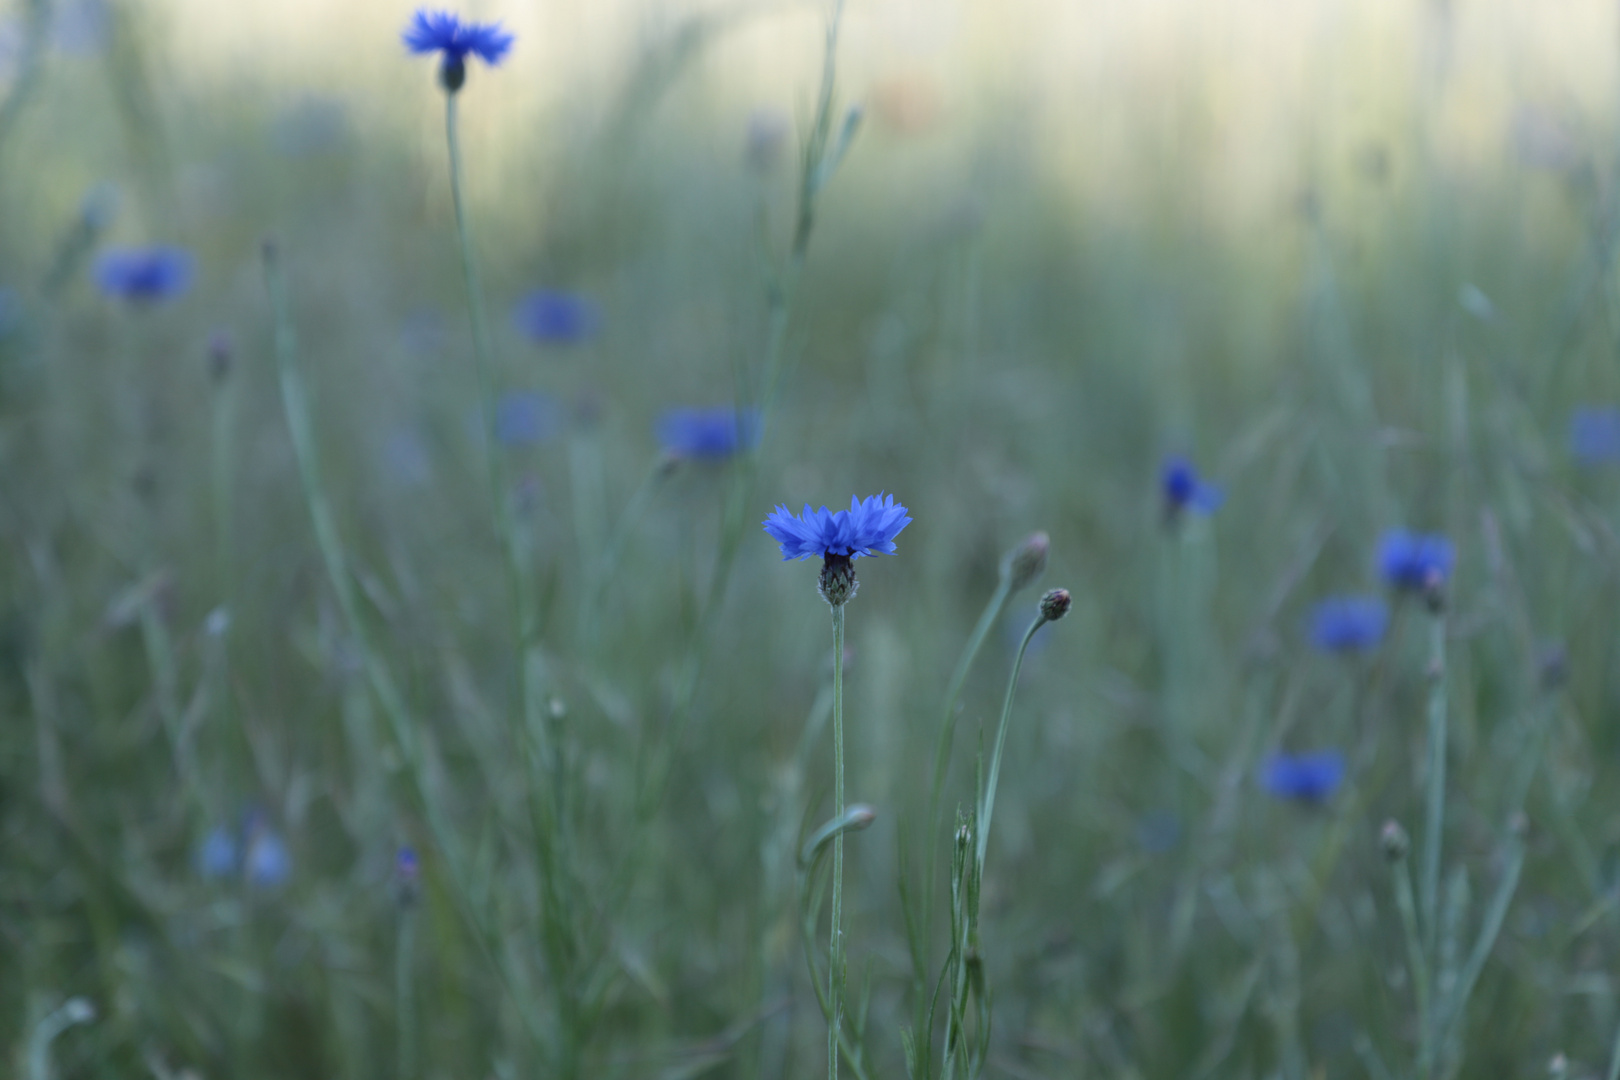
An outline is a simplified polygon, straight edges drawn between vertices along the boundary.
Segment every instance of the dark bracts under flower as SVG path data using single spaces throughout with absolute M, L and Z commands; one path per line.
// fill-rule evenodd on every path
M 1336 748 L 1300 754 L 1277 753 L 1268 758 L 1261 771 L 1260 780 L 1262 786 L 1269 794 L 1280 799 L 1317 803 L 1324 801 L 1333 795 L 1342 783 L 1346 770 L 1345 756 Z
M 758 443 L 760 428 L 760 412 L 752 408 L 740 410 L 728 407 L 710 408 L 672 408 L 662 414 L 657 425 L 658 438 L 665 451 L 674 457 L 698 460 L 719 460 L 751 448 Z
M 895 538 L 911 521 L 905 506 L 896 504 L 893 497 L 879 494 L 863 500 L 853 496 L 850 509 L 831 512 L 824 506 L 815 512 L 805 503 L 802 517 L 779 505 L 764 523 L 764 530 L 779 542 L 784 561 L 809 557 L 839 555 L 853 560 L 865 555 L 896 552 Z
M 1184 509 L 1203 514 L 1213 513 L 1223 503 L 1224 495 L 1220 488 L 1201 479 L 1189 459 L 1179 455 L 1173 455 L 1165 459 L 1161 469 L 1161 486 L 1167 513 L 1173 516 Z
M 532 291 L 512 308 L 512 322 L 526 336 L 539 344 L 571 344 L 584 341 L 595 335 L 601 325 L 596 306 L 587 298 L 578 294 L 546 289 Z
M 1381 641 L 1387 629 L 1389 613 L 1383 601 L 1375 597 L 1340 596 L 1323 600 L 1313 609 L 1310 627 L 1311 642 L 1319 648 L 1331 652 L 1345 652 L 1371 649 Z
M 1389 530 L 1380 539 L 1378 562 L 1381 575 L 1390 586 L 1403 591 L 1417 592 L 1444 584 L 1449 577 L 1455 560 L 1454 548 L 1450 540 L 1440 535 L 1415 534 L 1402 530 Z
M 464 22 L 456 15 L 449 12 L 418 10 L 402 35 L 405 44 L 412 53 L 420 55 L 438 53 L 442 55 L 441 80 L 446 90 L 452 93 L 460 89 L 465 80 L 465 60 L 470 53 L 492 66 L 497 65 L 510 49 L 515 39 L 498 24 Z
M 191 253 L 183 248 L 172 246 L 152 246 L 143 248 L 114 249 L 105 251 L 97 258 L 94 268 L 94 279 L 103 293 L 111 297 L 137 303 L 153 303 L 177 297 L 188 289 L 193 276 L 193 259 Z

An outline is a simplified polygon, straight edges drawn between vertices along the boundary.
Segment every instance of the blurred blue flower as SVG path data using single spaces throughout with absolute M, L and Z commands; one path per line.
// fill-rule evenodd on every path
M 855 559 L 865 555 L 896 552 L 895 538 L 911 521 L 905 506 L 896 504 L 893 497 L 879 494 L 863 500 L 853 496 L 850 509 L 831 513 L 824 505 L 818 512 L 805 505 L 802 519 L 780 504 L 764 523 L 764 530 L 779 542 L 784 561 L 815 556 L 839 555 Z
M 205 878 L 214 879 L 231 876 L 236 872 L 238 864 L 238 848 L 236 840 L 228 829 L 223 826 L 216 826 L 205 838 L 195 853 L 195 863 L 198 874 Z
M 403 35 L 403 42 L 412 53 L 420 55 L 440 53 L 447 65 L 463 63 L 468 54 L 475 55 L 490 65 L 497 65 L 510 49 L 515 39 L 497 23 L 462 22 L 458 16 L 449 12 L 418 10 Z
M 1381 641 L 1387 628 L 1389 616 L 1387 605 L 1377 597 L 1341 596 L 1326 599 L 1317 604 L 1312 613 L 1310 632 L 1312 642 L 1319 648 L 1329 651 L 1354 651 L 1370 649 Z
M 1161 470 L 1161 486 L 1167 508 L 1172 512 L 1188 509 L 1198 513 L 1206 514 L 1214 512 L 1224 502 L 1224 494 L 1220 488 L 1201 479 L 1192 463 L 1185 456 L 1171 455 L 1164 460 Z
M 244 867 L 247 880 L 250 885 L 260 888 L 273 888 L 286 882 L 290 876 L 292 867 L 291 856 L 285 844 L 276 832 L 261 820 L 249 827 L 246 857 Z
M 152 303 L 177 297 L 188 289 L 193 275 L 193 257 L 187 249 L 173 246 L 152 246 L 143 248 L 111 249 L 103 252 L 96 261 L 93 273 L 97 284 L 107 296 L 132 302 Z
M 675 457 L 698 459 L 720 459 L 753 447 L 759 440 L 761 416 L 757 408 L 739 410 L 728 407 L 709 408 L 672 408 L 663 413 L 657 424 L 658 438 L 667 452 Z
M 110 36 L 111 16 L 105 0 L 69 0 L 57 7 L 53 21 L 52 34 L 56 48 L 69 55 L 86 56 L 101 52 L 105 47 Z
M 1571 416 L 1569 428 L 1569 442 L 1572 455 L 1578 464 L 1585 466 L 1601 465 L 1620 461 L 1620 408 L 1587 406 L 1575 409 Z
M 517 328 L 535 342 L 543 344 L 566 344 L 584 341 L 597 333 L 600 321 L 595 305 L 587 298 L 578 294 L 542 288 L 530 293 L 513 306 L 512 319 Z
M 1432 577 L 1439 583 L 1444 583 L 1449 576 L 1455 561 L 1455 553 L 1451 540 L 1441 535 L 1425 535 L 1394 529 L 1384 533 L 1379 543 L 1378 564 L 1381 575 L 1389 585 L 1400 590 L 1419 591 L 1425 588 Z
M 532 445 L 554 437 L 562 427 L 562 411 L 555 399 L 539 391 L 522 390 L 503 393 L 496 403 L 494 421 L 495 439 L 504 446 L 513 447 Z
M 1321 802 L 1331 797 L 1342 783 L 1346 770 L 1346 763 L 1343 753 L 1335 749 L 1297 754 L 1277 753 L 1268 758 L 1262 769 L 1260 779 L 1262 785 L 1268 793 L 1280 799 L 1314 802 Z

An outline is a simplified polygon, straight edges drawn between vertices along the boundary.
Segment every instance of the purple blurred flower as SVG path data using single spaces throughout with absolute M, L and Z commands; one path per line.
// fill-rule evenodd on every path
M 1620 462 L 1620 409 L 1612 406 L 1602 407 L 1584 406 L 1575 409 L 1571 415 L 1569 427 L 1569 444 L 1572 455 L 1577 463 L 1586 467 Z
M 180 296 L 189 288 L 193 275 L 193 257 L 188 250 L 174 246 L 153 246 L 142 248 L 108 249 L 97 258 L 94 269 L 95 282 L 107 296 L 137 303 L 154 303 Z
M 1201 479 L 1190 460 L 1180 455 L 1172 455 L 1165 459 L 1161 468 L 1161 487 L 1167 508 L 1173 513 L 1185 509 L 1204 514 L 1213 513 L 1224 502 L 1224 494 L 1220 488 Z
M 518 447 L 536 444 L 554 437 L 563 427 L 563 411 L 555 399 L 539 391 L 521 390 L 503 393 L 495 405 L 494 427 L 496 440 L 504 446 Z
M 1420 591 L 1428 587 L 1431 579 L 1442 585 L 1449 577 L 1455 561 L 1455 553 L 1451 540 L 1441 535 L 1418 534 L 1396 529 L 1384 533 L 1379 543 L 1378 564 L 1381 575 L 1390 586 L 1403 591 Z
M 517 328 L 533 341 L 542 344 L 568 344 L 581 342 L 595 335 L 599 328 L 600 320 L 596 307 L 588 298 L 577 294 L 554 290 L 542 289 L 529 293 L 512 308 L 512 319 Z
M 760 431 L 760 412 L 752 408 L 740 410 L 729 407 L 709 408 L 672 408 L 663 413 L 657 424 L 658 437 L 664 448 L 671 455 L 682 458 L 717 460 L 751 448 L 757 443 Z
M 1299 754 L 1275 753 L 1264 763 L 1260 777 L 1261 786 L 1270 794 L 1279 799 L 1318 803 L 1330 798 L 1342 783 L 1346 770 L 1345 756 L 1336 748 Z
M 1344 652 L 1371 649 L 1381 641 L 1387 628 L 1389 616 L 1387 605 L 1378 597 L 1341 596 L 1324 599 L 1313 609 L 1310 630 L 1311 640 L 1318 648 L 1329 651 Z

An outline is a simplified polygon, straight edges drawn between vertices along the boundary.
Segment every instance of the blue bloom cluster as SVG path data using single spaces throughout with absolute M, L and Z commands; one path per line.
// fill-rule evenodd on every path
M 818 512 L 805 505 L 802 518 L 779 505 L 764 523 L 764 530 L 779 542 L 784 561 L 815 556 L 842 556 L 853 560 L 862 556 L 896 552 L 895 538 L 911 521 L 905 506 L 894 503 L 894 497 L 879 494 L 863 500 L 852 496 L 850 509 L 831 513 L 824 505 Z
M 172 246 L 153 246 L 141 248 L 112 249 L 103 252 L 94 263 L 94 278 L 99 288 L 110 297 L 138 303 L 153 303 L 178 297 L 189 288 L 193 274 L 193 259 L 191 253 L 183 248 Z
M 1390 586 L 1403 591 L 1422 591 L 1432 582 L 1442 585 L 1449 576 L 1455 561 L 1455 553 L 1451 540 L 1441 535 L 1418 534 L 1396 529 L 1385 532 L 1379 543 L 1378 562 L 1381 575 Z
M 1161 487 L 1167 509 L 1172 513 L 1187 510 L 1203 514 L 1213 513 L 1224 502 L 1224 493 L 1220 488 L 1201 479 L 1190 460 L 1180 455 L 1172 455 L 1164 460 L 1161 469 Z
M 1389 614 L 1387 605 L 1377 597 L 1341 596 L 1324 599 L 1313 609 L 1310 631 L 1313 643 L 1323 650 L 1341 652 L 1360 651 L 1373 648 L 1381 641 L 1387 629 Z
M 1578 465 L 1595 466 L 1620 461 L 1620 408 L 1587 406 L 1575 409 L 1571 416 L 1569 428 L 1570 451 Z
M 727 407 L 709 408 L 672 408 L 663 413 L 657 423 L 658 439 L 668 454 L 685 459 L 718 460 L 751 448 L 757 444 L 760 433 L 761 418 L 758 408 L 739 409 Z
M 578 294 L 541 288 L 530 293 L 513 306 L 512 317 L 514 325 L 531 340 L 541 344 L 569 344 L 584 341 L 595 335 L 599 328 L 600 320 L 596 307 L 589 299 Z
M 1266 760 L 1260 774 L 1261 785 L 1270 794 L 1280 799 L 1317 803 L 1324 801 L 1333 795 L 1342 783 L 1346 770 L 1345 756 L 1336 748 L 1299 754 L 1276 753 Z
M 438 53 L 442 55 L 441 78 L 446 89 L 453 93 L 460 88 L 465 78 L 465 59 L 471 53 L 492 66 L 498 64 L 510 49 L 516 39 L 499 25 L 470 22 L 463 23 L 459 17 L 449 12 L 418 10 L 403 35 L 404 43 L 411 52 L 420 55 Z
M 261 810 L 255 809 L 246 813 L 239 833 L 219 825 L 208 833 L 195 855 L 195 865 L 200 877 L 218 879 L 241 874 L 250 886 L 267 889 L 282 885 L 291 877 L 292 859 L 286 844 L 272 828 Z

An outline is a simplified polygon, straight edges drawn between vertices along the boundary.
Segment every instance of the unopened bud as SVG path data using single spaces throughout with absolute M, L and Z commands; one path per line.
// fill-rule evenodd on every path
M 1431 567 L 1425 574 L 1422 591 L 1425 604 L 1431 614 L 1438 615 L 1445 610 L 1445 595 L 1444 591 L 1445 575 L 1440 569 Z
M 1041 616 L 1048 622 L 1058 621 L 1067 615 L 1072 605 L 1072 597 L 1068 590 L 1060 588 L 1048 591 L 1041 599 L 1039 607 Z
M 864 830 L 872 824 L 876 816 L 875 810 L 868 804 L 859 803 L 848 806 L 842 815 L 825 823 L 803 845 L 800 855 L 801 864 L 808 867 L 823 849 L 836 838 L 847 832 L 856 832 Z
M 440 70 L 440 83 L 447 93 L 454 94 L 464 85 L 466 76 L 465 59 L 446 55 Z
M 1007 553 L 1003 560 L 1002 573 L 1010 592 L 1019 591 L 1034 582 L 1046 569 L 1050 544 L 1048 535 L 1043 531 L 1037 531 L 1026 538 L 1019 546 Z
M 818 593 L 831 607 L 839 608 L 855 596 L 858 590 L 858 584 L 852 560 L 847 556 L 828 553 L 825 558 L 818 582 Z
M 416 852 L 409 845 L 399 848 L 395 862 L 394 887 L 396 899 L 401 907 L 412 907 L 419 899 L 421 886 L 420 875 L 420 864 Z
M 1380 835 L 1380 846 L 1386 860 L 1392 863 L 1400 861 L 1407 856 L 1410 846 L 1410 841 L 1407 833 L 1399 823 L 1393 820 L 1388 820 L 1383 825 Z

